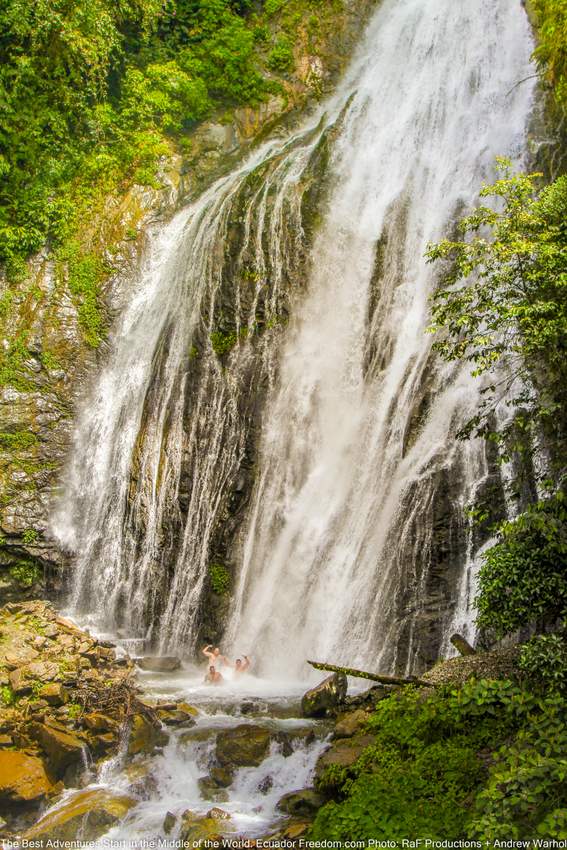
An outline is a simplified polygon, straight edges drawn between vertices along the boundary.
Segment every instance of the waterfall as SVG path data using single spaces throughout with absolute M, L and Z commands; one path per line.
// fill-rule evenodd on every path
M 423 258 L 427 243 L 445 235 L 457 216 L 474 203 L 482 181 L 491 179 L 496 155 L 523 156 L 533 84 L 516 84 L 530 75 L 531 32 L 520 0 L 382 0 L 338 92 L 288 138 L 269 141 L 154 234 L 143 268 L 111 337 L 109 359 L 84 400 L 52 525 L 55 535 L 75 557 L 72 606 L 96 614 L 100 625 L 150 639 L 164 649 L 192 649 L 198 636 L 210 566 L 220 549 L 229 550 L 238 570 L 227 641 L 240 651 L 263 655 L 279 671 L 296 673 L 307 656 L 415 670 L 435 657 L 465 582 L 459 568 L 474 556 L 465 509 L 494 474 L 482 442 L 458 443 L 454 434 L 475 409 L 479 387 L 463 368 L 438 362 L 427 333 L 429 299 L 436 275 Z M 248 505 L 241 500 L 246 487 L 252 491 Z

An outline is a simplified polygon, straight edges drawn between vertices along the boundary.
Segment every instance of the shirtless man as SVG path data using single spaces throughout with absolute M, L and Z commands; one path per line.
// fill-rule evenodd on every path
M 203 653 L 210 661 L 212 665 L 219 666 L 225 665 L 230 666 L 228 658 L 220 653 L 219 647 L 212 648 L 212 645 L 208 644 L 202 651 Z
M 249 669 L 250 665 L 250 660 L 248 656 L 244 655 L 244 662 L 239 658 L 236 659 L 235 664 L 235 675 L 245 673 Z
M 208 672 L 204 680 L 205 684 L 220 685 L 224 683 L 224 679 L 221 673 L 217 671 L 214 665 L 209 665 Z

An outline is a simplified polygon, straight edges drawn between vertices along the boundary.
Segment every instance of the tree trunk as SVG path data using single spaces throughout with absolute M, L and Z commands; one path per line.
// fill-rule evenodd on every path
M 397 677 L 371 673 L 357 669 L 327 664 L 308 660 L 307 663 L 316 669 L 324 671 L 339 673 L 343 673 L 348 676 L 356 677 L 378 682 L 387 685 L 414 685 L 427 687 L 431 687 L 432 683 L 427 682 L 414 677 Z
M 475 655 L 476 651 L 466 639 L 457 633 L 451 636 L 450 640 L 451 644 L 455 647 L 462 656 L 468 656 Z

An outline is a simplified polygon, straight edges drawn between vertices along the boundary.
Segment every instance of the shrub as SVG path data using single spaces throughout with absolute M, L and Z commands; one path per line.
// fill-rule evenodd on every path
M 564 633 L 560 634 L 554 634 L 538 635 L 522 646 L 521 650 L 519 666 L 533 685 L 543 687 L 546 691 L 567 693 L 567 641 Z
M 483 555 L 484 562 L 479 575 L 479 593 L 476 603 L 479 612 L 477 622 L 481 627 L 491 630 L 499 637 L 531 625 L 542 627 L 567 617 L 567 514 L 564 491 L 559 491 L 552 496 L 535 504 L 513 521 L 504 523 L 500 528 L 498 542 Z
M 294 60 L 292 46 L 287 38 L 281 37 L 276 43 L 270 52 L 268 58 L 268 66 L 272 71 L 279 72 L 286 72 L 293 68 Z

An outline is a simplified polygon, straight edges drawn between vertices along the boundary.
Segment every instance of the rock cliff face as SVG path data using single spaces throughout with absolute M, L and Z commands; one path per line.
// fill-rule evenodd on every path
M 349 1 L 340 13 L 327 15 L 316 39 L 309 31 L 307 9 L 295 51 L 295 71 L 281 79 L 282 92 L 257 108 L 241 108 L 197 128 L 182 155 L 175 151 L 163 158 L 156 187 L 133 186 L 121 197 L 109 197 L 100 209 L 94 209 L 90 230 L 80 235 L 89 257 L 74 266 L 46 249 L 30 263 L 27 273 L 17 282 L 0 279 L 0 330 L 3 350 L 0 357 L 0 589 L 7 600 L 60 588 L 61 570 L 69 560 L 49 535 L 49 514 L 69 442 L 76 405 L 105 359 L 108 348 L 106 339 L 136 277 L 151 227 L 171 216 L 179 206 L 202 191 L 216 177 L 229 169 L 261 138 L 299 120 L 311 102 L 332 88 L 376 0 Z M 243 478 L 226 513 L 238 513 L 246 499 L 247 483 Z M 220 309 L 229 315 L 231 294 L 228 286 Z M 95 285 L 94 296 L 85 290 L 84 282 Z M 229 332 L 227 320 L 219 316 L 219 326 Z M 222 551 L 227 544 L 221 538 L 215 547 Z M 238 230 L 234 234 L 234 251 L 238 250 Z M 222 535 L 231 536 L 230 521 Z M 251 398 L 251 408 L 259 402 Z M 222 610 L 222 599 L 215 603 Z

